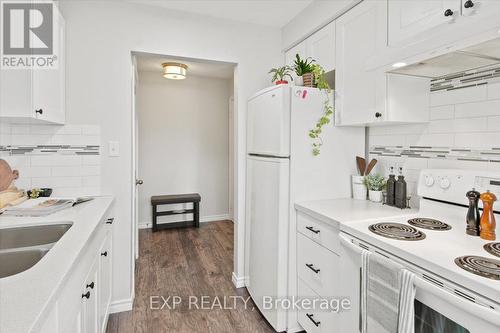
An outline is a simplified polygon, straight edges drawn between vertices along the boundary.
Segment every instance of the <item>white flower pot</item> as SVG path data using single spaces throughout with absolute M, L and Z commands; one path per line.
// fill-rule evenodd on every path
M 370 201 L 375 202 L 382 202 L 382 191 L 374 191 L 370 190 L 369 193 L 369 197 Z
M 367 189 L 363 182 L 365 177 L 356 175 L 352 175 L 352 183 L 353 199 L 362 200 L 366 200 L 367 196 Z
M 303 78 L 302 76 L 299 76 L 294 79 L 295 86 L 302 86 L 304 85 Z

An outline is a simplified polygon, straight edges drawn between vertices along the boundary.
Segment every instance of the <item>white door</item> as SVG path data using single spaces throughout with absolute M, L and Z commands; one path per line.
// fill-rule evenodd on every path
M 247 222 L 249 226 L 249 277 L 247 288 L 257 306 L 270 324 L 279 332 L 286 330 L 286 312 L 282 310 L 264 310 L 264 296 L 283 297 L 287 295 L 288 226 L 289 208 L 289 160 L 284 158 L 247 157 Z
M 247 127 L 248 131 L 247 144 L 249 154 L 254 154 L 270 156 L 278 156 L 285 157 L 289 156 L 290 148 L 290 87 L 287 85 L 281 85 L 264 90 L 253 97 L 248 102 L 248 106 Z
M 393 47 L 411 44 L 428 39 L 441 30 L 438 27 L 451 23 L 460 16 L 461 0 L 395 0 L 393 1 L 388 1 L 388 22 L 389 26 L 388 37 L 388 44 Z
M 336 124 L 341 125 L 363 125 L 369 121 L 370 115 L 376 113 L 377 95 L 376 88 L 379 83 L 377 72 L 367 70 L 367 61 L 386 46 L 386 15 L 386 1 L 364 1 L 336 20 L 336 81 L 335 94 Z
M 335 22 L 332 22 L 318 31 L 312 35 L 306 40 L 307 48 L 307 56 L 315 60 L 318 64 L 322 66 L 325 71 L 328 72 L 335 69 Z
M 138 161 L 139 151 L 138 153 L 139 145 L 138 141 L 139 133 L 139 125 L 136 94 L 138 83 L 138 79 L 136 57 L 132 55 L 132 84 L 131 88 L 132 102 L 132 155 L 133 159 L 132 164 L 132 191 L 133 195 L 132 200 L 133 233 L 135 259 L 139 258 L 139 237 L 138 239 L 139 227 L 139 186 L 142 185 L 142 180 L 139 179 Z

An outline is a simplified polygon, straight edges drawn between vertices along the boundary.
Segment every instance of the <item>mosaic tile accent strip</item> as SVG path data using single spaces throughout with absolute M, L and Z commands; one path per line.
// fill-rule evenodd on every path
M 444 159 L 470 161 L 491 162 L 500 162 L 500 148 L 482 149 L 458 148 L 423 146 L 411 146 L 407 147 L 399 146 L 374 146 L 370 148 L 370 155 L 375 155 L 387 157 L 399 157 L 435 159 Z
M 22 146 L 0 146 L 0 155 L 41 155 L 49 154 L 72 155 L 100 155 L 100 145 L 40 145 L 26 146 Z
M 430 90 L 431 92 L 447 90 L 447 91 L 485 85 L 493 81 L 500 81 L 500 65 L 495 65 L 475 70 L 452 74 L 431 80 L 431 85 Z

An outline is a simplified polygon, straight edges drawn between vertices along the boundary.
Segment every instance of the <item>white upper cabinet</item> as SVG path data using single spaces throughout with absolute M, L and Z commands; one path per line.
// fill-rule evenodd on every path
M 312 58 L 328 72 L 335 69 L 335 22 L 332 22 L 286 52 L 285 53 L 285 64 L 290 66 L 294 65 L 295 58 L 297 53 L 302 58 Z
M 336 43 L 335 47 L 336 61 L 335 104 L 335 120 L 337 125 L 363 125 L 370 121 L 372 115 L 377 112 L 377 95 L 376 86 L 379 82 L 384 80 L 384 74 L 366 70 L 366 61 L 381 48 L 385 47 L 387 31 L 386 2 L 380 1 L 364 1 L 336 20 Z
M 388 0 L 388 45 L 393 47 L 410 44 L 427 39 L 438 31 L 440 26 L 453 24 L 456 18 L 460 16 L 461 6 L 461 0 Z
M 64 49 L 65 31 L 64 33 L 65 26 L 64 19 L 55 6 L 54 15 L 54 37 L 53 44 L 54 50 L 58 50 L 57 55 L 57 68 L 49 68 L 7 69 L 3 67 L 0 71 L 0 121 L 4 122 L 19 123 L 41 123 L 64 124 L 65 120 L 65 54 Z

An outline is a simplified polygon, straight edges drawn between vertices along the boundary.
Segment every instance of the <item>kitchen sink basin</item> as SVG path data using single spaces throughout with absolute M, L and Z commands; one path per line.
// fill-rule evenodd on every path
M 57 242 L 71 227 L 72 223 L 62 223 L 60 224 L 42 225 L 38 226 L 20 227 L 0 229 L 0 250 L 28 247 L 50 244 Z
M 25 249 L 21 250 L 15 250 L 7 252 L 0 252 L 0 278 L 1 278 L 17 274 L 26 270 L 34 266 L 37 262 L 41 260 L 44 255 L 48 252 L 48 249 Z

